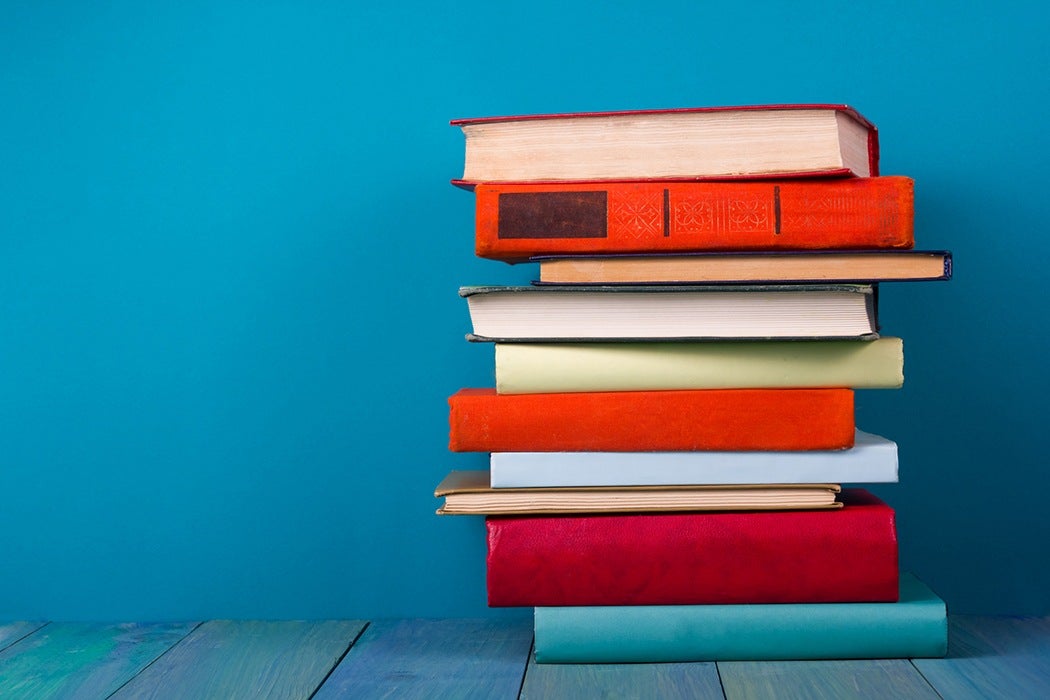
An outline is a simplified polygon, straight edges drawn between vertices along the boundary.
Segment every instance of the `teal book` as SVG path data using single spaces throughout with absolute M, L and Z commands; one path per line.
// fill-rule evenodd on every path
M 900 574 L 900 601 L 891 603 L 774 604 L 748 605 L 539 607 L 535 609 L 535 654 L 537 663 L 599 663 L 835 659 L 862 659 L 943 657 L 947 649 L 947 616 L 944 602 L 923 583 L 910 574 Z

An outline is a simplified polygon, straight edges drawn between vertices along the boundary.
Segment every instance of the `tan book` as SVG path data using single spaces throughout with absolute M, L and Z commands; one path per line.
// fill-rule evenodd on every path
M 453 471 L 436 487 L 435 497 L 444 497 L 445 503 L 436 513 L 443 515 L 482 515 L 652 512 L 831 509 L 842 507 L 835 499 L 841 488 L 836 484 L 734 485 L 689 485 L 614 487 L 492 488 L 489 484 L 489 471 Z
M 568 284 L 673 284 L 814 282 L 831 283 L 934 280 L 949 280 L 952 273 L 952 254 L 947 251 L 888 251 L 856 251 L 765 253 L 720 253 L 681 255 L 649 255 L 571 256 L 538 258 L 541 283 Z

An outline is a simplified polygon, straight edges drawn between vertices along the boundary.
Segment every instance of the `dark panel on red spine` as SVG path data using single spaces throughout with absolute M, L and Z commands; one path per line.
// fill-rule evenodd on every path
M 500 193 L 498 203 L 498 239 L 508 239 L 607 238 L 607 193 L 603 191 L 580 192 Z

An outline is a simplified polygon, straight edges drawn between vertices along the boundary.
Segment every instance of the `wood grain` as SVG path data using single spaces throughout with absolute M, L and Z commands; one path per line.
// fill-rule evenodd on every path
M 198 623 L 141 624 L 125 624 L 53 623 L 45 626 L 0 653 L 0 697 L 44 699 L 55 698 L 105 698 L 186 636 Z
M 950 651 L 947 659 L 783 662 L 721 662 L 717 664 L 538 665 L 530 661 L 531 621 L 393 620 L 372 623 L 339 664 L 339 659 L 364 627 L 363 622 L 208 622 L 194 629 L 194 624 L 53 624 L 23 622 L 0 624 L 0 698 L 126 698 L 309 698 L 318 687 L 316 698 L 365 697 L 430 698 L 517 697 L 536 699 L 551 697 L 686 697 L 725 698 L 937 698 L 1050 698 L 1050 618 L 1019 618 L 950 616 Z
M 904 698 L 928 699 L 936 700 L 939 696 L 907 659 L 889 660 L 807 661 L 769 662 L 718 662 L 718 668 L 727 700 L 774 698 L 826 698 L 830 700 Z
M 949 649 L 947 658 L 914 660 L 914 664 L 930 683 L 944 698 L 1050 698 L 1050 618 L 981 617 L 952 615 L 949 619 Z
M 113 695 L 114 700 L 220 698 L 224 700 L 275 698 L 288 699 L 309 698 L 359 634 L 365 623 L 360 621 L 280 621 L 274 622 L 217 620 L 203 624 L 170 651 Z
M 571 698 L 578 700 L 605 698 L 658 698 L 662 700 L 687 699 L 724 699 L 715 663 L 599 664 L 537 664 L 530 659 L 520 697 L 521 700 L 544 700 L 548 698 Z
M 389 620 L 373 622 L 316 695 L 316 700 L 347 697 L 412 699 L 451 698 L 466 700 L 470 698 L 517 698 L 525 670 L 532 639 L 532 620 L 489 621 L 479 620 Z
M 23 638 L 45 626 L 46 622 L 37 622 L 17 621 L 0 624 L 0 651 L 17 642 Z

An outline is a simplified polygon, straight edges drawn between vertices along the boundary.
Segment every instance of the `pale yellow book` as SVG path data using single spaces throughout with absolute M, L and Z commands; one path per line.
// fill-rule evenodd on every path
M 819 341 L 588 343 L 531 344 L 501 343 L 495 344 L 496 386 L 498 393 L 511 394 L 529 393 L 748 388 L 899 388 L 903 383 L 903 344 L 900 338 L 885 337 L 870 341 L 835 340 Z

